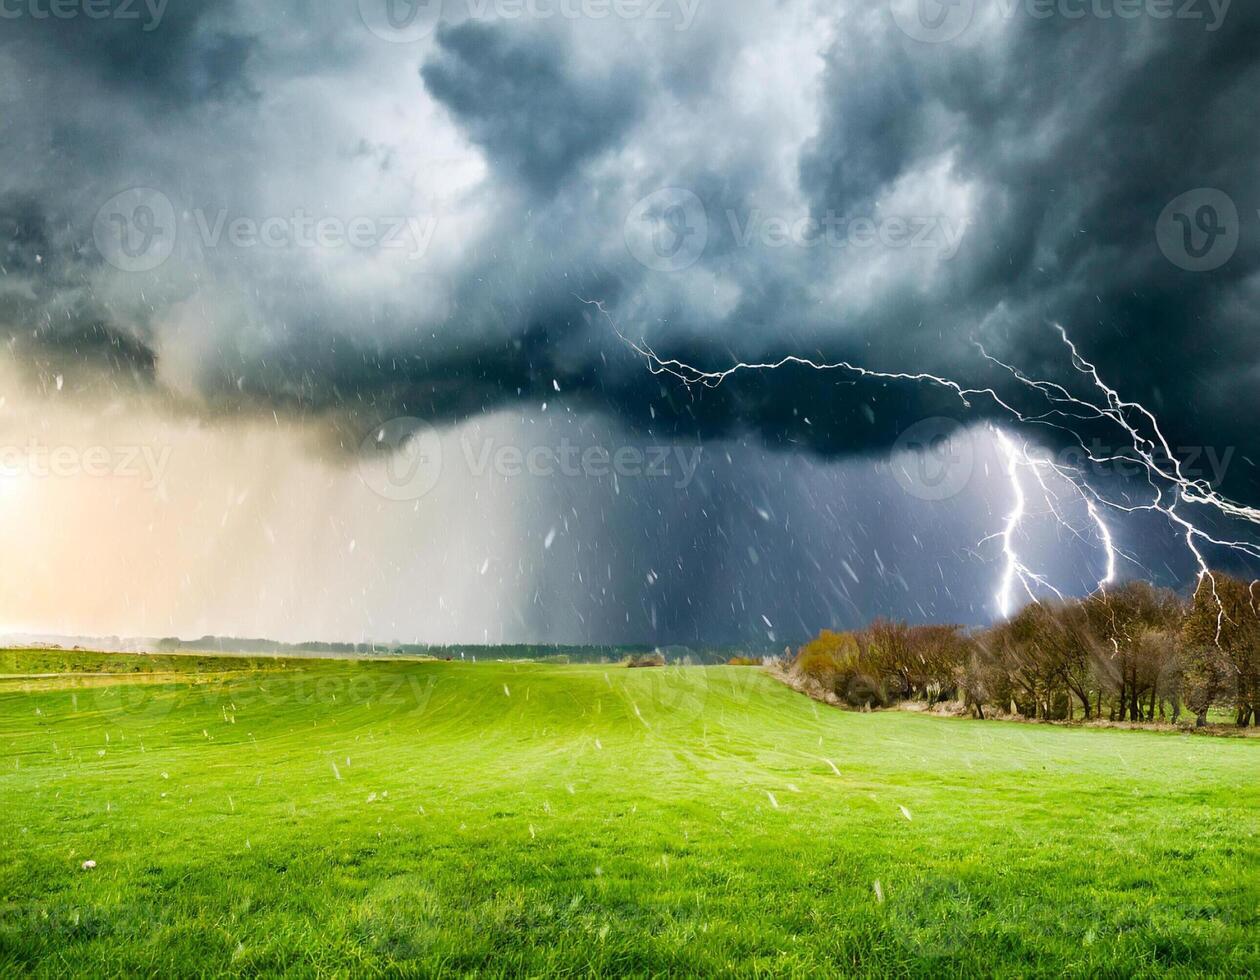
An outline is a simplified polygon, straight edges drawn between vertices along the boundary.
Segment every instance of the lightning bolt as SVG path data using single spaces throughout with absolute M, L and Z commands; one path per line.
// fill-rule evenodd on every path
M 677 359 L 660 357 L 649 345 L 626 336 L 600 300 L 577 299 L 596 309 L 623 343 L 643 358 L 652 374 L 672 376 L 687 386 L 718 387 L 737 373 L 771 371 L 795 365 L 822 372 L 840 372 L 862 379 L 925 384 L 946 389 L 956 395 L 966 409 L 979 399 L 989 400 L 1016 423 L 1052 429 L 1079 447 L 1085 460 L 1097 466 L 1136 465 L 1150 490 L 1150 498 L 1142 502 L 1111 499 L 1091 484 L 1081 470 L 1032 455 L 999 429 L 998 443 L 1004 457 L 1015 501 L 1000 537 L 1006 564 L 995 601 L 1005 616 L 1013 609 L 1018 588 L 1033 596 L 1033 585 L 1061 594 L 1023 561 L 1015 547 L 1015 537 L 1027 513 L 1027 498 L 1020 472 L 1031 469 L 1044 488 L 1044 474 L 1053 472 L 1070 483 L 1083 501 L 1106 557 L 1106 571 L 1098 586 L 1101 590 L 1116 580 L 1118 551 L 1102 513 L 1106 509 L 1125 514 L 1152 513 L 1162 515 L 1181 538 L 1198 569 L 1199 588 L 1208 581 L 1218 608 L 1218 642 L 1226 616 L 1204 548 L 1217 548 L 1260 560 L 1260 546 L 1253 541 L 1217 536 L 1186 514 L 1205 510 L 1244 525 L 1251 532 L 1260 531 L 1260 509 L 1233 501 L 1219 493 L 1208 481 L 1189 477 L 1168 441 L 1155 414 L 1138 402 L 1126 400 L 1103 380 L 1096 366 L 1083 356 L 1062 325 L 1053 325 L 1089 394 L 1074 394 L 1062 384 L 1033 378 L 977 346 L 982 357 L 1011 376 L 1022 389 L 1044 400 L 1044 409 L 1034 415 L 1020 410 L 993 388 L 972 388 L 946 377 L 923 372 L 883 372 L 845 361 L 824 362 L 792 354 L 768 362 L 739 362 L 717 371 L 704 370 Z M 1075 425 L 1084 421 L 1112 426 L 1125 448 L 1100 455 L 1086 445 Z
M 1015 583 L 1019 582 L 1031 598 L 1035 598 L 1029 579 L 1041 585 L 1049 585 L 1042 578 L 1029 570 L 1020 557 L 1014 545 L 1014 537 L 1023 521 L 1027 508 L 1027 500 L 1020 477 L 1020 467 L 1021 457 L 1011 440 L 1001 430 L 996 430 L 1000 447 L 1007 459 L 1007 474 L 1012 486 L 1015 503 L 1007 519 L 1005 528 L 1001 536 L 1006 565 L 996 598 L 999 609 L 1004 617 L 1009 616 L 1013 610 Z
M 1047 477 L 1053 474 L 1073 490 L 1083 504 L 1105 557 L 1105 571 L 1098 583 L 1097 590 L 1102 591 L 1116 580 L 1119 553 L 1108 525 L 1103 519 L 1094 498 L 1082 490 L 1080 481 L 1084 477 L 1044 455 L 1034 455 L 1028 444 L 1017 445 L 1009 434 L 997 427 L 990 426 L 1003 459 L 1014 502 L 1002 532 L 994 536 L 1001 539 L 1005 566 L 994 602 L 1003 617 L 1009 617 L 1015 610 L 1017 586 L 1021 586 L 1030 599 L 1036 601 L 1037 595 L 1033 586 L 1038 585 L 1063 600 L 1063 593 L 1041 575 L 1031 570 L 1019 555 L 1015 543 L 1016 534 L 1027 516 L 1028 500 L 1021 477 L 1022 470 L 1031 472 L 1051 513 L 1059 524 L 1079 538 L 1084 537 L 1060 509 L 1060 496 Z

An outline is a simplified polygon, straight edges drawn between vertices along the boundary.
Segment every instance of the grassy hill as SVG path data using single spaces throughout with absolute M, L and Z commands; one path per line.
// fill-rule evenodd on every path
M 0 973 L 326 972 L 876 972 L 1161 973 L 1170 969 L 1235 975 L 1260 972 L 1260 745 L 1248 741 L 945 720 L 902 713 L 848 714 L 811 703 L 752 668 L 658 669 L 508 664 L 166 661 L 155 677 L 80 677 L 0 682 Z

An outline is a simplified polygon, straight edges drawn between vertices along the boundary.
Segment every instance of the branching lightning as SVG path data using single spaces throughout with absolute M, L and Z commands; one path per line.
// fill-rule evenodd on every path
M 1105 571 L 1096 588 L 1101 591 L 1117 579 L 1118 554 L 1110 529 L 1102 517 L 1094 498 L 1082 489 L 1081 475 L 1043 455 L 1035 455 L 1027 444 L 1017 445 L 1009 434 L 996 427 L 990 427 L 1004 460 L 1014 502 L 1000 537 L 1005 561 L 1005 567 L 994 602 L 1004 618 L 1015 612 L 1016 585 L 1022 586 L 1030 599 L 1037 599 L 1034 584 L 1062 599 L 1064 595 L 1045 578 L 1028 567 L 1017 551 L 1015 537 L 1027 514 L 1027 497 L 1021 478 L 1022 469 L 1032 473 L 1053 516 L 1060 525 L 1078 537 L 1084 537 L 1059 507 L 1059 495 L 1047 478 L 1050 473 L 1057 476 L 1079 496 L 1094 527 L 1095 535 L 1105 557 Z
M 706 371 L 676 359 L 660 357 L 650 346 L 627 337 L 600 301 L 581 299 L 601 314 L 621 341 L 643 358 L 652 374 L 672 376 L 687 386 L 717 387 L 739 372 L 770 371 L 794 365 L 822 372 L 842 372 L 860 379 L 926 384 L 951 390 L 968 409 L 975 400 L 988 399 L 1017 424 L 1050 428 L 1081 449 L 1085 461 L 1092 466 L 1136 465 L 1152 492 L 1146 502 L 1110 499 L 1088 480 L 1083 470 L 1031 453 L 1028 446 L 1019 446 L 1005 431 L 995 428 L 1015 502 L 1002 531 L 993 537 L 1000 539 L 1006 565 L 994 600 L 1003 616 L 1011 614 L 1020 589 L 1035 599 L 1035 586 L 1060 595 L 1057 589 L 1027 565 L 1015 546 L 1016 536 L 1027 513 L 1027 497 L 1021 473 L 1032 472 L 1057 519 L 1074 533 L 1080 534 L 1057 510 L 1055 496 L 1045 481 L 1050 472 L 1068 482 L 1084 504 L 1105 558 L 1105 572 L 1097 585 L 1100 590 L 1117 580 L 1119 552 L 1103 515 L 1105 509 L 1128 515 L 1145 512 L 1162 515 L 1183 541 L 1197 568 L 1200 587 L 1208 581 L 1218 605 L 1218 634 L 1226 616 L 1204 548 L 1218 548 L 1260 560 L 1260 543 L 1218 536 L 1186 514 L 1199 508 L 1242 524 L 1251 531 L 1260 532 L 1260 510 L 1223 497 L 1208 481 L 1189 477 L 1164 434 L 1156 416 L 1140 403 L 1125 400 L 1102 379 L 1095 365 L 1083 356 L 1061 325 L 1054 325 L 1088 394 L 1081 397 L 1059 383 L 1035 379 L 978 347 L 982 357 L 1011 376 L 1020 387 L 1044 400 L 1044 409 L 1034 414 L 1019 410 L 993 388 L 970 388 L 948 378 L 924 372 L 883 372 L 844 361 L 822 362 L 791 354 L 769 362 L 739 362 L 721 370 Z M 1122 449 L 1100 453 L 1087 446 L 1075 425 L 1086 421 L 1113 427 Z
M 1004 617 L 1013 611 L 1015 585 L 1018 580 L 1030 597 L 1035 597 L 1032 587 L 1033 583 L 1049 588 L 1061 598 L 1060 592 L 1025 566 L 1016 549 L 1014 538 L 1026 514 L 1027 500 L 1020 477 L 1020 465 L 1027 457 L 1019 452 L 1006 434 L 999 430 L 995 430 L 1006 461 L 1007 475 L 1010 481 L 1014 497 L 1014 504 L 1007 518 L 1005 528 L 1001 534 L 1002 548 L 1006 563 L 996 598 L 998 607 Z

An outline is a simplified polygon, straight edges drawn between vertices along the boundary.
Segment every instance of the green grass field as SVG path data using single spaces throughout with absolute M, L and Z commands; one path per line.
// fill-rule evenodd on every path
M 744 973 L 1257 974 L 1260 970 L 1260 743 L 1242 740 L 953 720 L 902 713 L 852 714 L 814 704 L 754 668 L 665 669 L 507 664 L 226 661 L 79 657 L 75 676 L 0 681 L 0 974 L 333 973 L 651 974 Z M 57 673 L 46 661 L 9 656 L 7 673 Z

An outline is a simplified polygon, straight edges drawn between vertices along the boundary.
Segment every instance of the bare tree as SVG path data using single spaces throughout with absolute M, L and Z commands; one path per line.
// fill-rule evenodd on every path
M 1091 630 L 1109 652 L 1099 661 L 1100 675 L 1111 687 L 1114 697 L 1112 711 L 1113 720 L 1125 720 L 1126 713 L 1132 721 L 1142 721 L 1144 716 L 1143 697 L 1149 695 L 1150 674 L 1141 645 L 1143 637 L 1152 630 L 1174 632 L 1180 628 L 1185 616 L 1185 605 L 1173 592 L 1142 582 L 1132 582 L 1118 588 L 1099 593 L 1085 601 L 1085 607 Z
M 1207 711 L 1212 705 L 1232 697 L 1238 727 L 1260 724 L 1260 587 L 1222 574 L 1202 578 L 1193 597 L 1184 632 L 1193 654 L 1190 670 L 1195 693 L 1195 706 L 1200 725 L 1205 724 Z

